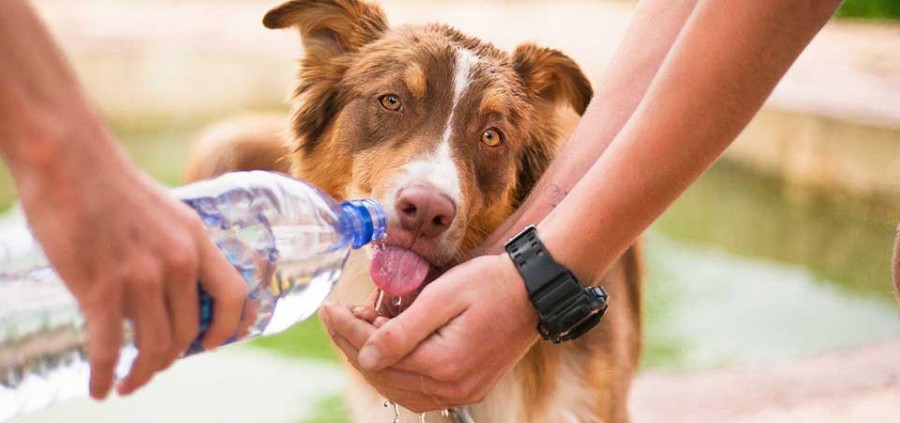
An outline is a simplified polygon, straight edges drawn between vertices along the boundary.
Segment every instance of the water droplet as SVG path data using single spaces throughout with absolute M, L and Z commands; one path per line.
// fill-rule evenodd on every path
M 393 423 L 400 423 L 400 416 L 399 407 L 396 403 L 392 403 L 394 414 L 394 419 Z
M 425 413 L 421 413 L 419 416 L 419 423 L 427 423 L 426 419 L 426 415 Z
M 400 296 L 396 296 L 392 298 L 392 303 L 393 305 L 398 307 L 402 305 L 402 297 Z
M 384 291 L 380 290 L 378 290 L 378 292 L 375 305 L 374 306 L 376 313 L 380 313 L 381 308 L 383 301 L 384 295 Z
M 386 400 L 382 404 L 384 408 L 389 408 L 391 405 L 390 401 Z
M 448 417 L 450 416 L 450 412 L 449 409 L 445 409 L 441 411 L 441 416 L 444 417 Z

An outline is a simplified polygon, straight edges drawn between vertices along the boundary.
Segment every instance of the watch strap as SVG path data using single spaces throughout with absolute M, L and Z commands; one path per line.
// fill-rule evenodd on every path
M 597 324 L 605 312 L 607 295 L 600 287 L 585 288 L 569 270 L 554 260 L 537 235 L 534 225 L 528 227 L 506 244 L 506 250 L 524 281 L 530 300 L 539 314 L 540 320 L 538 330 L 543 338 L 557 343 L 576 338 Z

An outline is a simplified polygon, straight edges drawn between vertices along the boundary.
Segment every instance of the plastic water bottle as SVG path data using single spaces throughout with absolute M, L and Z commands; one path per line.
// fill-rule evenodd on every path
M 175 196 L 197 211 L 212 238 L 249 286 L 248 309 L 257 311 L 251 328 L 232 341 L 280 332 L 312 315 L 325 299 L 338 279 L 351 248 L 359 248 L 386 235 L 386 217 L 383 209 L 375 200 L 367 199 L 337 203 L 315 187 L 283 175 L 258 171 L 227 174 L 213 180 L 195 183 L 173 190 Z M 84 347 L 85 323 L 73 298 L 49 265 L 38 244 L 24 226 L 0 232 L 0 421 L 70 398 L 87 394 L 89 367 Z M 127 330 L 116 374 L 123 378 L 138 353 Z M 211 298 L 200 290 L 201 334 L 208 326 L 215 308 Z M 198 341 L 184 355 L 200 352 Z

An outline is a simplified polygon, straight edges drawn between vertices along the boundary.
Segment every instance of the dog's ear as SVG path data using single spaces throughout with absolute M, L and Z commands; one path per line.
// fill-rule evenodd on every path
M 284 3 L 269 11 L 263 19 L 264 25 L 271 29 L 294 27 L 300 32 L 304 48 L 304 57 L 301 63 L 298 84 L 294 92 L 296 107 L 292 121 L 292 128 L 297 150 L 308 155 L 323 141 L 322 137 L 328 125 L 341 108 L 337 87 L 346 69 L 337 58 L 355 51 L 381 37 L 388 27 L 384 12 L 377 6 L 358 0 L 292 0 Z
M 343 53 L 355 51 L 361 47 L 379 38 L 388 28 L 387 20 L 384 13 L 380 7 L 358 0 L 293 0 L 284 3 L 269 11 L 263 19 L 263 23 L 267 28 L 276 29 L 295 27 L 299 29 L 307 57 L 326 59 Z
M 513 66 L 517 73 L 522 77 L 529 95 L 533 95 L 553 104 L 558 105 L 568 102 L 579 115 L 583 114 L 593 95 L 591 84 L 574 60 L 557 50 L 539 46 L 531 43 L 526 43 L 517 47 L 513 54 Z
M 517 47 L 512 56 L 512 62 L 515 70 L 522 79 L 524 88 L 529 98 L 550 107 L 538 108 L 536 118 L 546 121 L 537 126 L 520 154 L 515 197 L 519 204 L 526 198 L 549 165 L 557 150 L 560 136 L 557 129 L 558 116 L 555 112 L 555 106 L 571 106 L 579 115 L 583 114 L 593 95 L 593 91 L 590 83 L 574 60 L 557 50 L 527 43 Z

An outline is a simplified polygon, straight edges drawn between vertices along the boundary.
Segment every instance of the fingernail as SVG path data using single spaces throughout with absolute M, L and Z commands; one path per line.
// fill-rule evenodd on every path
M 372 346 L 365 346 L 361 351 L 358 357 L 359 364 L 363 367 L 369 370 L 374 370 L 378 366 L 381 359 L 381 355 L 377 348 Z
M 352 312 L 359 317 L 359 315 L 363 314 L 365 312 L 366 308 L 362 306 L 355 306 L 354 308 L 353 306 Z

